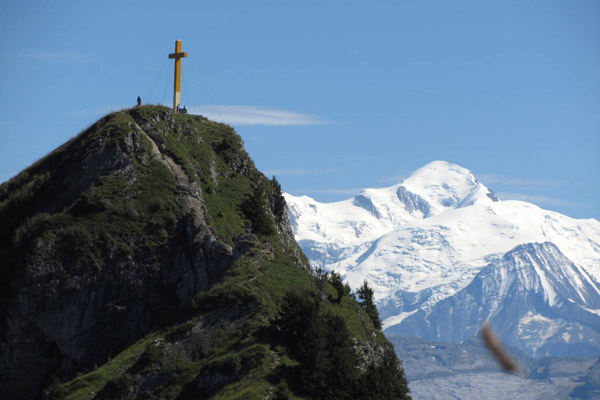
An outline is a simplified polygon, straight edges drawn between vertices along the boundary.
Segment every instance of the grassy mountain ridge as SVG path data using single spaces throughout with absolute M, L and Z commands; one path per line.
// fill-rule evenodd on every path
M 314 277 L 290 230 L 285 202 L 277 182 L 262 176 L 246 153 L 241 139 L 231 127 L 191 115 L 177 115 L 165 107 L 144 106 L 110 114 L 0 187 L 0 355 L 0 397 L 5 398 L 132 398 L 357 398 L 407 398 L 404 376 L 390 345 L 357 302 Z M 307 315 L 302 320 L 289 315 Z M 301 377 L 310 377 L 308 387 Z M 296 310 L 287 315 L 281 310 Z

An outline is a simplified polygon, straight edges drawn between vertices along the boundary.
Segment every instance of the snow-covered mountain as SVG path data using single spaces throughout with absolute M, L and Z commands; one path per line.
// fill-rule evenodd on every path
M 366 189 L 352 199 L 334 203 L 320 203 L 306 196 L 285 195 L 290 211 L 290 219 L 297 239 L 313 265 L 339 271 L 352 286 L 358 287 L 365 278 L 375 291 L 385 327 L 390 331 L 437 340 L 461 341 L 476 333 L 481 323 L 489 319 L 513 344 L 532 354 L 572 354 L 591 350 L 600 356 L 600 222 L 594 219 L 578 220 L 519 201 L 501 201 L 466 169 L 443 161 L 435 161 L 416 171 L 398 185 L 379 189 Z
M 437 302 L 428 312 L 421 309 L 408 317 L 400 324 L 390 328 L 389 332 L 440 341 L 461 342 L 477 334 L 482 321 L 489 320 L 506 342 L 513 347 L 528 349 L 533 355 L 570 355 L 587 356 L 598 353 L 600 349 L 600 316 L 596 313 L 600 306 L 600 294 L 592 279 L 563 255 L 556 246 L 549 242 L 520 245 L 482 269 L 468 285 L 454 295 Z

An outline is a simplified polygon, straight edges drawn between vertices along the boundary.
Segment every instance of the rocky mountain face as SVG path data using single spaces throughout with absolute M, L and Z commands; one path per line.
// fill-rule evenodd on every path
M 366 189 L 352 199 L 334 203 L 320 203 L 306 196 L 285 195 L 290 209 L 290 221 L 296 238 L 313 265 L 337 271 L 355 288 L 366 279 L 374 289 L 386 331 L 444 341 L 462 341 L 475 334 L 485 320 L 490 319 L 513 345 L 531 355 L 580 355 L 591 351 L 593 355 L 600 355 L 598 343 L 600 309 L 598 299 L 600 292 L 600 223 L 594 219 L 576 220 L 521 201 L 502 201 L 463 167 L 441 161 L 435 161 L 416 171 L 398 185 L 379 189 Z
M 420 310 L 406 318 L 402 324 L 389 328 L 388 331 L 440 341 L 461 342 L 477 335 L 482 321 L 489 321 L 505 342 L 513 347 L 525 349 L 534 356 L 574 356 L 587 357 L 600 354 L 600 315 L 592 311 L 600 308 L 600 296 L 594 281 L 565 257 L 555 245 L 546 242 L 521 245 L 505 254 L 503 258 L 495 261 L 483 268 L 467 286 L 452 296 L 438 302 L 428 311 Z
M 257 171 L 233 128 L 191 115 L 177 115 L 163 107 L 145 106 L 110 114 L 0 187 L 0 398 L 130 398 L 239 398 L 262 398 L 278 393 L 303 393 L 294 383 L 293 372 L 303 363 L 278 332 L 287 326 L 278 315 L 288 291 L 302 289 L 309 297 L 318 289 L 307 260 L 294 240 L 287 214 L 287 206 L 276 181 L 270 181 Z M 317 302 L 318 316 L 337 314 L 344 343 L 352 343 L 352 356 L 362 372 L 386 362 L 402 373 L 396 357 L 385 356 L 390 346 L 355 301 L 348 296 L 334 303 Z

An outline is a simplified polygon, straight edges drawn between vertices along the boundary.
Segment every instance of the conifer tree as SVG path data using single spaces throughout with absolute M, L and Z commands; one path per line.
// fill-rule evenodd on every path
M 282 309 L 275 325 L 277 334 L 298 364 L 292 367 L 283 367 L 289 389 L 308 398 L 319 400 L 347 399 L 400 400 L 409 400 L 408 388 L 402 367 L 390 345 L 386 346 L 381 357 L 373 360 L 363 372 L 356 367 L 359 360 L 351 334 L 343 318 L 334 312 L 331 307 L 338 307 L 319 300 L 318 293 L 311 291 L 291 291 L 284 296 Z M 280 383 L 274 392 L 284 398 L 285 387 Z M 368 299 L 369 290 L 363 290 Z
M 401 362 L 398 359 L 394 352 L 393 347 L 387 345 L 384 350 L 383 356 L 379 364 L 373 363 L 370 364 L 362 377 L 360 397 L 375 400 L 402 399 L 410 399 L 408 385 Z
M 374 303 L 373 298 L 374 294 L 373 290 L 369 287 L 367 281 L 365 280 L 362 286 L 358 290 L 358 297 L 359 301 L 364 309 L 371 319 L 375 328 L 380 330 L 382 326 L 381 323 L 378 311 Z
M 277 196 L 281 196 L 282 194 L 282 189 L 280 184 L 277 179 L 275 175 L 273 175 L 271 181 L 271 183 L 274 189 Z
M 275 390 L 273 394 L 273 400 L 288 400 L 291 398 L 292 394 L 286 381 L 285 380 L 281 380 L 277 386 L 276 385 Z
M 275 175 L 274 174 L 270 182 L 274 190 L 274 192 L 271 198 L 272 209 L 274 214 L 279 222 L 284 218 L 285 198 L 284 200 L 282 188 Z
M 341 303 L 343 297 L 346 293 L 346 287 L 343 282 L 342 278 L 340 274 L 334 271 L 332 271 L 329 276 L 329 281 L 336 291 L 337 297 L 331 300 L 332 302 L 337 304 Z
M 241 209 L 244 215 L 251 222 L 253 231 L 258 234 L 267 236 L 273 233 L 273 228 L 266 206 L 263 193 L 264 193 L 262 186 L 260 184 L 252 187 L 246 198 L 241 205 Z
M 319 291 L 319 299 L 324 300 L 328 297 L 327 290 L 327 285 L 329 281 L 329 273 L 325 270 L 319 267 L 314 270 L 314 274 L 316 281 L 317 287 Z

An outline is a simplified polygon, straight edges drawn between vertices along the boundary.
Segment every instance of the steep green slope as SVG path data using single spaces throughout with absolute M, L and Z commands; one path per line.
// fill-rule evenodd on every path
M 110 114 L 0 187 L 0 398 L 66 398 L 71 399 L 162 398 L 407 398 L 405 378 L 390 345 L 356 301 L 346 292 L 336 292 L 326 276 L 313 276 L 292 235 L 279 185 L 257 171 L 233 128 L 191 115 L 176 115 L 164 107 L 146 106 Z

